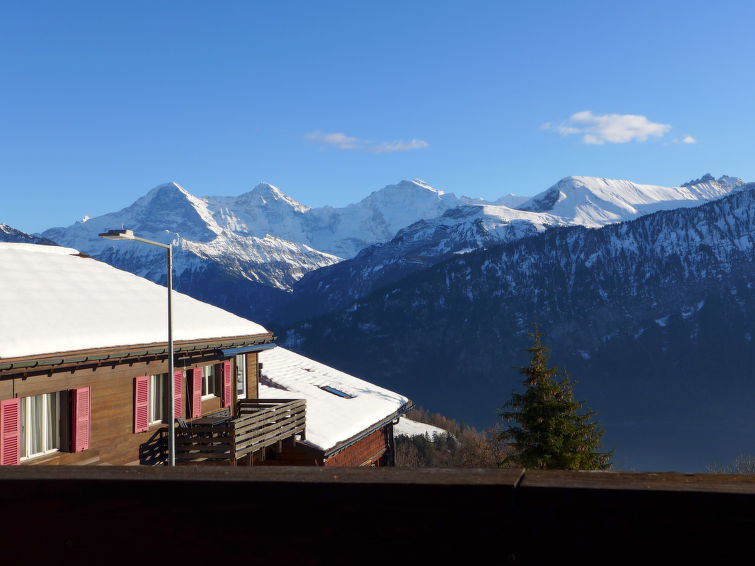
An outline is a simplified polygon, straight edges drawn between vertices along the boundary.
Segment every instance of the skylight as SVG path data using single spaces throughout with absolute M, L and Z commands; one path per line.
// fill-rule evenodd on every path
M 348 399 L 354 398 L 354 396 L 348 394 L 336 388 L 327 385 L 319 386 L 321 389 L 339 397 L 343 398 Z

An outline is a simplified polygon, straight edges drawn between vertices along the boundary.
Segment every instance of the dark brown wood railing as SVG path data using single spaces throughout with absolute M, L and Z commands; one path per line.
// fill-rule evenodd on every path
M 592 472 L 540 472 L 516 469 L 508 470 L 370 468 L 195 466 L 0 467 L 0 527 L 3 564 L 100 564 L 117 555 L 137 554 L 152 561 L 185 564 L 250 562 L 255 564 L 336 565 L 367 564 L 446 565 L 590 564 L 743 565 L 752 563 L 755 526 L 755 477 L 671 474 Z
M 306 400 L 266 400 L 249 399 L 238 401 L 238 418 L 215 424 L 187 422 L 187 427 L 177 429 L 176 438 L 176 463 L 236 464 L 238 460 L 274 444 L 288 440 L 294 442 L 297 435 L 304 439 L 306 419 Z
M 248 399 L 239 401 L 239 417 L 232 422 L 232 437 L 234 441 L 234 458 L 237 460 L 251 453 L 287 439 L 294 439 L 298 434 L 303 441 L 305 437 L 306 411 L 306 400 L 254 400 Z

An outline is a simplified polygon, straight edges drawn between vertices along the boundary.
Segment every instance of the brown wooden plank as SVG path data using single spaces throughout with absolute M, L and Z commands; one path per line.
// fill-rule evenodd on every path
M 527 470 L 521 482 L 522 487 L 549 487 L 591 489 L 613 489 L 651 491 L 670 491 L 731 492 L 752 493 L 755 488 L 755 476 L 734 475 L 730 476 L 711 474 L 656 473 L 638 472 L 609 472 L 547 471 Z

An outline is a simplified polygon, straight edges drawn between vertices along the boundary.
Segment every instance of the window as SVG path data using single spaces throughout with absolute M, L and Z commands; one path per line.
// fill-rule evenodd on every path
M 246 399 L 246 354 L 242 354 L 235 357 L 236 365 L 236 379 L 237 399 Z
M 354 396 L 344 392 L 338 389 L 328 385 L 322 385 L 324 386 L 319 386 L 321 389 L 339 397 L 343 398 L 348 399 L 354 398 Z
M 22 398 L 20 404 L 20 422 L 21 426 L 20 443 L 20 455 L 22 460 L 56 451 L 60 449 L 60 428 L 59 424 L 60 412 L 60 392 L 55 392 Z
M 167 380 L 167 374 L 160 374 L 156 375 L 150 375 L 149 388 L 149 425 L 163 422 L 164 414 L 165 384 Z
M 217 396 L 217 379 L 218 373 L 216 364 L 202 367 L 202 398 L 204 399 L 208 397 Z

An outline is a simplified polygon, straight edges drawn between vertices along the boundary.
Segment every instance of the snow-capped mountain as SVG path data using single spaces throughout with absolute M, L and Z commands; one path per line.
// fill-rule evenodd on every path
M 441 216 L 417 222 L 401 230 L 389 241 L 364 248 L 356 257 L 309 273 L 295 284 L 293 298 L 284 312 L 279 313 L 280 320 L 293 320 L 339 308 L 376 289 L 405 277 L 411 273 L 425 269 L 455 254 L 462 254 L 496 244 L 515 240 L 538 233 L 549 227 L 567 225 L 563 219 L 549 214 L 522 211 L 499 205 L 464 204 L 448 210 Z
M 481 426 L 488 426 L 522 377 L 511 367 L 526 364 L 527 333 L 537 321 L 553 351 L 552 364 L 567 368 L 580 383 L 576 393 L 595 409 L 621 464 L 641 469 L 704 469 L 702 455 L 725 462 L 754 442 L 752 399 L 755 395 L 753 338 L 755 314 L 755 184 L 749 184 L 722 198 L 698 207 L 662 211 L 627 222 L 594 229 L 576 226 L 549 229 L 530 237 L 459 255 L 372 292 L 338 310 L 286 327 L 273 327 L 286 346 L 389 388 L 401 389 L 419 404 Z
M 236 304 L 236 298 L 217 296 L 218 282 L 210 283 L 209 274 L 278 291 L 278 299 L 272 300 L 268 289 L 265 300 L 255 300 L 252 291 L 228 287 L 228 293 L 246 297 L 238 314 L 262 320 L 277 313 L 289 320 L 338 307 L 377 288 L 457 254 L 521 238 L 555 226 L 578 225 L 593 227 L 628 219 L 662 209 L 696 205 L 742 188 L 742 180 L 726 177 L 716 180 L 709 176 L 672 188 L 636 184 L 626 181 L 569 176 L 517 209 L 440 191 L 417 179 L 383 187 L 356 203 L 341 208 L 329 207 L 311 208 L 300 203 L 266 182 L 237 197 L 196 197 L 176 183 L 162 184 L 120 211 L 93 218 L 86 217 L 69 227 L 46 230 L 42 236 L 153 280 L 165 281 L 161 250 L 138 244 L 103 240 L 96 235 L 111 228 L 127 227 L 147 238 L 175 244 L 176 280 L 191 287 L 196 297 L 215 303 Z M 276 310 L 288 303 L 295 285 L 297 297 L 285 312 Z M 510 194 L 504 201 L 514 202 L 518 199 Z M 188 293 L 190 287 L 177 288 Z
M 4 223 L 0 223 L 0 242 L 14 242 L 47 245 L 56 245 L 56 243 L 48 239 L 29 234 L 14 228 Z
M 338 262 L 340 258 L 315 250 L 304 244 L 292 242 L 270 235 L 259 237 L 244 232 L 238 233 L 218 223 L 206 200 L 197 198 L 176 183 L 168 183 L 154 188 L 126 209 L 94 218 L 89 218 L 66 228 L 54 228 L 44 232 L 44 236 L 64 245 L 78 249 L 112 265 L 162 283 L 166 280 L 164 252 L 159 248 L 135 242 L 114 242 L 100 238 L 98 234 L 114 228 L 127 227 L 145 238 L 165 243 L 173 241 L 176 289 L 216 305 L 228 308 L 232 305 L 237 313 L 252 318 L 264 318 L 277 300 L 283 300 L 293 283 L 308 271 Z M 255 300 L 258 293 L 264 294 L 264 300 Z
M 197 198 L 175 182 L 157 186 L 126 209 L 77 223 L 67 228 L 55 228 L 45 231 L 44 235 L 64 245 L 80 249 L 99 259 L 154 280 L 159 280 L 165 276 L 162 252 L 157 248 L 129 242 L 114 242 L 97 237 L 99 233 L 124 226 L 135 231 L 143 237 L 164 243 L 173 242 L 175 246 L 174 268 L 179 275 L 187 270 L 197 269 L 206 259 L 221 264 L 229 275 L 286 290 L 307 271 L 337 262 L 340 258 L 313 249 L 304 244 L 287 241 L 279 237 L 264 234 L 260 237 L 244 232 L 236 232 L 216 221 L 216 211 L 211 210 L 206 200 Z
M 296 284 L 293 301 L 281 315 L 283 320 L 292 320 L 340 308 L 378 288 L 433 265 L 452 256 L 533 235 L 553 227 L 576 225 L 592 228 L 628 220 L 660 210 L 697 206 L 746 187 L 741 179 L 724 176 L 717 180 L 707 175 L 678 187 L 666 187 L 636 184 L 629 181 L 586 177 L 568 177 L 515 209 L 501 205 L 475 203 L 470 199 L 438 217 L 421 220 L 401 230 L 389 241 L 365 248 L 354 258 L 310 273 Z
M 125 209 L 93 218 L 87 216 L 67 228 L 53 228 L 44 232 L 44 236 L 64 245 L 79 249 L 113 265 L 159 282 L 165 282 L 165 267 L 161 249 L 132 242 L 114 242 L 97 237 L 99 233 L 115 228 L 126 227 L 148 239 L 174 243 L 174 269 L 177 289 L 220 306 L 236 305 L 238 314 L 264 320 L 280 302 L 284 302 L 294 283 L 308 272 L 340 261 L 341 257 L 353 255 L 367 245 L 388 239 L 399 229 L 421 218 L 436 216 L 461 202 L 453 195 L 434 189 L 419 179 L 391 185 L 374 192 L 359 202 L 342 208 L 325 207 L 311 208 L 299 203 L 272 185 L 261 183 L 251 191 L 236 197 L 196 197 L 175 182 L 157 186 Z M 218 290 L 228 278 L 240 282 L 241 288 L 227 287 L 228 296 L 220 296 Z M 248 284 L 271 288 L 264 291 L 265 299 L 255 300 L 255 293 L 244 287 Z M 222 285 L 215 280 L 218 276 L 226 279 Z M 244 298 L 239 306 L 235 294 Z M 341 256 L 334 255 L 327 250 L 337 251 Z
M 572 176 L 562 179 L 555 185 L 520 205 L 518 209 L 536 212 L 546 212 L 564 219 L 570 224 L 592 227 L 597 227 L 612 223 L 628 220 L 657 211 L 693 206 L 722 197 L 742 187 L 744 183 L 741 179 L 724 176 L 717 180 L 708 174 L 702 178 L 677 187 L 668 187 L 638 184 L 630 181 L 600 178 Z
M 530 199 L 528 197 L 512 194 L 508 194 L 498 199 L 491 204 L 493 204 L 506 206 L 512 208 L 518 208 L 525 202 Z
M 453 195 L 437 190 L 420 180 L 416 179 L 387 186 L 372 193 L 357 203 L 340 208 L 330 207 L 310 208 L 289 197 L 273 185 L 262 183 L 249 192 L 236 197 L 207 197 L 202 200 L 213 215 L 218 225 L 240 233 L 246 233 L 259 237 L 269 234 L 289 241 L 302 243 L 321 251 L 344 258 L 352 257 L 366 246 L 388 240 L 400 229 L 422 218 L 432 218 L 459 204 L 460 200 Z

